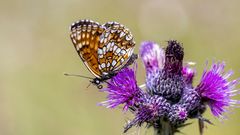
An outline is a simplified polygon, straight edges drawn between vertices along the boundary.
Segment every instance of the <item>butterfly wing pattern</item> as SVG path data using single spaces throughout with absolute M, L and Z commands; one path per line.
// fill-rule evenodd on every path
M 118 71 L 127 66 L 133 63 L 136 58 L 137 58 L 135 54 L 133 56 L 134 45 L 135 47 L 135 42 L 133 41 L 133 37 L 129 30 L 122 25 L 116 22 L 108 22 L 101 26 L 99 23 L 89 20 L 81 20 L 77 22 L 72 24 L 70 28 L 71 32 L 70 36 L 75 48 L 83 62 L 90 71 L 96 78 L 91 81 L 92 83 L 96 85 L 100 88 L 102 87 L 100 83 L 116 75 Z
M 101 76 L 101 72 L 98 67 L 98 55 L 97 53 L 98 47 L 100 43 L 100 36 L 103 32 L 103 27 L 98 23 L 91 21 L 83 20 L 72 24 L 71 29 L 71 38 L 75 48 L 79 55 L 82 60 L 86 66 L 95 76 L 99 78 Z

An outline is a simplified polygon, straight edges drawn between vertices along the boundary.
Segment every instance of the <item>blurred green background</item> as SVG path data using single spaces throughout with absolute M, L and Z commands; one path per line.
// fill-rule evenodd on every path
M 196 85 L 201 76 L 206 60 L 224 60 L 227 64 L 227 69 L 232 69 L 236 72 L 233 78 L 240 76 L 239 68 L 240 48 L 240 13 L 240 1 L 236 0 L 231 0 L 227 1 L 221 0 L 120 0 L 70 0 L 66 1 L 52 0 L 9 0 L 11 1 L 0 1 L 0 39 L 1 43 L 0 56 L 0 134 L 3 135 L 117 135 L 122 134 L 124 124 L 126 120 L 133 118 L 130 113 L 122 113 L 122 109 L 106 109 L 95 104 L 105 100 L 106 94 L 101 92 L 93 86 L 86 88 L 90 81 L 82 78 L 64 77 L 63 72 L 80 74 L 90 76 L 91 75 L 79 58 L 69 38 L 69 27 L 71 23 L 80 19 L 91 19 L 100 23 L 104 23 L 108 21 L 116 21 L 122 23 L 131 30 L 137 44 L 135 52 L 138 52 L 139 44 L 145 40 L 151 40 L 159 43 L 165 46 L 168 39 L 176 39 L 184 44 L 185 54 L 185 61 L 193 61 L 197 63 L 196 67 L 199 75 L 195 79 Z M 218 121 L 208 111 L 205 116 L 214 122 L 214 126 L 209 125 L 205 131 L 205 135 L 226 135 L 224 134 L 236 135 L 240 134 L 240 108 L 229 116 L 229 120 L 222 122 Z M 197 121 L 192 121 L 194 124 L 183 129 L 182 132 L 188 135 L 198 134 Z M 126 135 L 144 134 L 151 135 L 152 131 L 148 131 L 144 128 L 132 128 Z M 139 65 L 138 72 L 138 80 L 139 84 L 144 83 L 144 71 L 141 61 L 138 60 Z

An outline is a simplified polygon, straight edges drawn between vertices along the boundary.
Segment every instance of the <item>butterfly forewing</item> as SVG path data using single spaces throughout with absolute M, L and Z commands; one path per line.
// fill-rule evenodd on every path
M 100 78 L 100 77 L 102 73 L 99 69 L 98 62 L 98 55 L 97 53 L 98 47 L 100 43 L 100 36 L 104 30 L 100 24 L 99 26 L 99 23 L 88 20 L 82 20 L 73 24 L 72 23 L 71 30 L 71 36 L 70 34 L 73 43 L 79 55 L 87 67 L 96 77 Z

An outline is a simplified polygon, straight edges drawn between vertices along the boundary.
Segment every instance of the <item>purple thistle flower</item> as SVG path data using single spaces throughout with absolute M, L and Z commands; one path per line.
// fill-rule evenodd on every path
M 209 71 L 205 70 L 202 76 L 200 84 L 196 87 L 196 89 L 199 94 L 204 102 L 208 104 L 210 108 L 213 115 L 217 117 L 224 118 L 223 113 L 227 112 L 228 108 L 240 103 L 238 100 L 235 100 L 231 98 L 240 92 L 239 91 L 234 89 L 237 84 L 239 84 L 239 79 L 230 81 L 228 81 L 229 77 L 233 74 L 233 71 L 228 71 L 230 72 L 224 73 L 225 62 L 219 63 L 213 63 L 210 70 Z
M 115 76 L 108 82 L 108 87 L 102 90 L 108 93 L 108 97 L 107 95 L 108 100 L 101 103 L 103 105 L 107 107 L 108 108 L 114 108 L 119 105 L 122 104 L 124 104 L 123 110 L 128 110 L 128 108 L 135 105 L 135 103 L 139 103 L 141 94 L 142 93 L 140 89 L 137 85 L 136 77 L 135 74 L 135 70 L 137 69 L 125 68 L 124 68 Z
M 143 122 L 153 122 L 166 115 L 170 108 L 170 104 L 167 101 L 167 100 L 160 96 L 145 96 L 145 97 L 142 104 L 140 106 L 138 110 L 136 110 L 136 116 L 132 121 L 128 123 L 124 130 L 125 133 L 129 128 L 130 128 L 135 125 L 141 126 Z
M 190 118 L 195 118 L 199 120 L 200 133 L 202 134 L 205 121 L 206 122 L 212 124 L 209 120 L 202 117 L 202 115 L 205 111 L 208 104 L 214 116 L 222 118 L 224 113 L 227 112 L 227 108 L 240 104 L 240 101 L 231 99 L 232 97 L 240 93 L 239 90 L 235 90 L 235 86 L 239 83 L 239 79 L 230 81 L 228 81 L 229 77 L 234 73 L 232 71 L 225 73 L 224 72 L 225 63 L 214 63 L 209 71 L 205 70 L 202 76 L 202 78 L 199 84 L 195 89 L 193 86 L 193 79 L 196 73 L 195 69 L 192 69 L 189 64 L 185 66 L 183 66 L 184 49 L 180 43 L 175 40 L 170 40 L 165 50 L 161 49 L 155 42 L 143 42 L 140 48 L 140 54 L 146 70 L 146 89 L 142 90 L 138 87 L 136 77 L 136 68 L 126 68 L 122 69 L 107 83 L 108 87 L 102 90 L 108 94 L 107 101 L 100 103 L 108 108 L 114 108 L 123 103 L 123 110 L 127 111 L 129 108 L 136 117 L 125 126 L 124 131 L 125 132 L 133 126 L 141 126 L 144 122 L 149 126 L 153 126 L 157 134 L 163 134 L 172 135 L 180 130 L 178 128 L 183 127 L 186 120 Z
M 159 95 L 164 97 L 174 103 L 178 102 L 180 98 L 185 85 L 183 77 L 181 73 L 182 67 L 182 62 L 184 54 L 181 44 L 174 40 L 170 40 L 166 49 L 165 58 L 164 68 L 152 74 L 148 74 L 147 77 L 146 82 L 147 90 L 150 95 Z
M 165 57 L 164 50 L 159 47 L 159 45 L 153 42 L 147 41 L 144 42 L 142 42 L 140 48 L 140 55 L 143 62 L 145 66 L 147 72 L 148 73 L 146 74 L 155 72 L 160 69 L 160 70 L 162 69 L 164 65 Z

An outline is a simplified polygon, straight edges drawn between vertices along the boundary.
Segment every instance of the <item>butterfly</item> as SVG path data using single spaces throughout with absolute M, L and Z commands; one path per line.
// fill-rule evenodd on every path
M 121 24 L 116 22 L 108 22 L 102 25 L 97 22 L 90 20 L 80 20 L 70 25 L 70 36 L 76 50 L 81 59 L 90 72 L 95 76 L 90 82 L 95 85 L 100 89 L 103 87 L 101 84 L 102 83 L 116 75 L 118 71 L 132 64 L 137 58 L 137 54 L 132 54 L 135 46 L 135 42 L 133 41 L 133 37 L 130 31 Z

